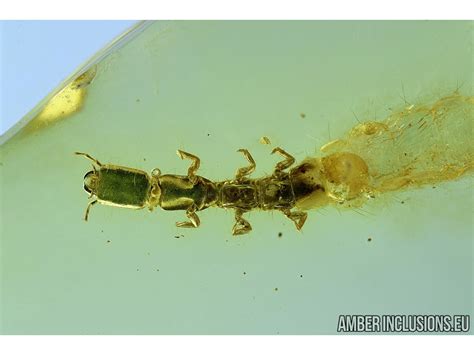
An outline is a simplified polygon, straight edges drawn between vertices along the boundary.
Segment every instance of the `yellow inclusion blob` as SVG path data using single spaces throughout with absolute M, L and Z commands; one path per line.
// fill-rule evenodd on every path
M 82 74 L 72 81 L 50 99 L 39 113 L 27 126 L 27 130 L 32 130 L 37 129 L 69 116 L 81 110 L 84 105 L 87 92 L 87 88 L 94 78 L 96 73 L 96 68 L 95 66 Z

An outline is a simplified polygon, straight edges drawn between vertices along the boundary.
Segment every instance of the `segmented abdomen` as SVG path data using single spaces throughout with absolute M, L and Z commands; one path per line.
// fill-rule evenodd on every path
M 266 210 L 275 209 L 288 209 L 293 207 L 295 203 L 295 198 L 288 174 L 284 174 L 282 177 L 276 178 L 274 176 L 258 179 L 249 179 L 238 182 L 232 180 L 221 182 L 217 184 L 218 192 L 218 206 L 226 208 L 237 208 L 245 210 L 250 210 L 254 208 L 258 208 Z

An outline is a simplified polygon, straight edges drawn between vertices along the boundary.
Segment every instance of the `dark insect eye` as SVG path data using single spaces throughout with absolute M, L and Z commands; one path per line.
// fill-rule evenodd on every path
M 84 188 L 88 193 L 92 193 L 91 188 L 92 190 L 92 182 L 94 174 L 94 171 L 89 171 L 84 177 Z

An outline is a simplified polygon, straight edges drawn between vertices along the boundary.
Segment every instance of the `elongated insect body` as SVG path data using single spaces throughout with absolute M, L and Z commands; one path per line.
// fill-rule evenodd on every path
M 294 158 L 280 148 L 275 148 L 273 152 L 281 154 L 286 159 L 276 165 L 274 173 L 270 176 L 258 179 L 252 179 L 248 177 L 254 170 L 256 165 L 249 152 L 244 149 L 240 150 L 249 162 L 249 166 L 238 169 L 234 179 L 219 182 L 215 182 L 195 174 L 200 164 L 199 158 L 189 153 L 178 151 L 178 155 L 183 159 L 190 159 L 192 162 L 187 175 L 162 175 L 158 169 L 153 170 L 152 175 L 140 170 L 109 164 L 102 164 L 96 159 L 85 153 L 75 152 L 84 156 L 94 162 L 93 169 L 84 176 L 84 189 L 90 194 L 90 198 L 95 198 L 88 205 L 85 216 L 87 221 L 91 206 L 97 203 L 126 208 L 139 209 L 147 207 L 151 210 L 158 206 L 165 210 L 185 210 L 188 221 L 175 223 L 179 227 L 189 227 L 194 228 L 200 226 L 200 220 L 196 213 L 209 207 L 231 208 L 235 210 L 235 223 L 232 231 L 234 235 L 244 234 L 250 232 L 252 228 L 249 222 L 243 218 L 243 214 L 253 209 L 272 210 L 279 210 L 294 222 L 298 231 L 302 228 L 307 216 L 306 212 L 296 211 L 291 211 L 298 198 L 304 197 L 311 189 L 307 182 L 300 181 L 295 184 L 298 188 L 294 189 L 291 177 L 299 177 L 301 171 L 293 169 L 289 172 L 284 171 L 294 163 Z M 301 184 L 307 184 L 306 188 L 302 189 Z
M 148 207 L 151 211 L 158 206 L 166 210 L 186 210 L 187 221 L 175 223 L 180 227 L 199 227 L 200 221 L 196 213 L 209 207 L 233 209 L 235 213 L 235 223 L 232 230 L 234 235 L 249 233 L 253 227 L 242 215 L 254 209 L 280 211 L 295 223 L 297 230 L 301 229 L 307 217 L 306 210 L 335 205 L 342 207 L 357 208 L 381 194 L 416 187 L 420 187 L 457 179 L 474 171 L 474 156 L 473 145 L 466 143 L 471 141 L 474 98 L 470 96 L 462 96 L 457 91 L 429 105 L 411 105 L 399 112 L 394 111 L 384 121 L 360 123 L 349 131 L 344 137 L 325 144 L 320 150 L 325 154 L 320 157 L 309 157 L 294 167 L 295 159 L 281 148 L 276 148 L 271 152 L 280 154 L 284 159 L 277 163 L 272 174 L 261 178 L 249 178 L 257 165 L 248 150 L 239 149 L 249 164 L 238 169 L 233 179 L 215 182 L 197 175 L 201 159 L 191 154 L 181 151 L 177 151 L 179 158 L 191 160 L 191 164 L 186 175 L 162 175 L 157 168 L 149 175 L 143 171 L 109 164 L 104 165 L 86 153 L 75 153 L 84 156 L 93 162 L 93 169 L 84 176 L 84 188 L 92 199 L 86 210 L 86 221 L 91 206 L 97 202 L 106 205 L 137 209 Z

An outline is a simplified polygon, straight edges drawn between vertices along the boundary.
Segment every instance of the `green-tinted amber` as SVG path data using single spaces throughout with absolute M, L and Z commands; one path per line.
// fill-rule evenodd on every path
M 330 205 L 311 210 L 302 233 L 295 230 L 293 222 L 279 213 L 254 211 L 245 215 L 254 228 L 251 234 L 236 238 L 230 235 L 234 214 L 224 209 L 210 208 L 200 212 L 201 227 L 192 229 L 177 228 L 174 222 L 187 220 L 184 211 L 138 210 L 94 205 L 89 222 L 82 220 L 88 200 L 83 188 L 83 175 L 90 170 L 90 162 L 73 155 L 75 151 L 89 152 L 103 163 L 137 168 L 150 174 L 157 167 L 165 174 L 186 175 L 190 163 L 175 156 L 178 148 L 201 157 L 200 175 L 217 182 L 231 178 L 246 163 L 237 149 L 248 148 L 257 163 L 254 178 L 269 175 L 280 158 L 270 154 L 273 147 L 281 146 L 300 162 L 306 158 L 341 152 L 345 142 L 380 176 L 386 176 L 392 166 L 430 167 L 430 156 L 415 160 L 424 147 L 435 148 L 443 158 L 449 156 L 453 146 L 438 146 L 458 133 L 467 144 L 472 144 L 472 125 L 457 116 L 472 117 L 472 110 L 457 105 L 461 110 L 437 126 L 427 126 L 415 119 L 419 107 L 429 108 L 458 89 L 464 97 L 472 96 L 472 21 L 290 21 L 221 21 L 158 22 L 143 25 L 131 36 L 99 54 L 90 66 L 83 67 L 28 114 L 18 126 L 1 138 L 0 325 L 1 333 L 54 334 L 335 334 L 339 314 L 472 314 L 473 291 L 472 180 L 464 179 L 381 195 L 361 206 L 342 209 Z M 366 141 L 357 133 L 377 132 L 377 125 L 367 126 L 364 122 L 381 122 L 394 113 L 401 113 L 412 105 L 405 116 L 420 129 L 391 129 Z M 349 196 L 342 191 L 333 191 L 334 199 Z M 412 157 L 400 151 L 401 146 L 411 147 Z M 343 140 L 328 146 L 323 153 L 318 148 L 337 139 Z M 383 150 L 373 143 L 383 138 Z M 297 190 L 304 195 L 307 186 L 303 184 Z

